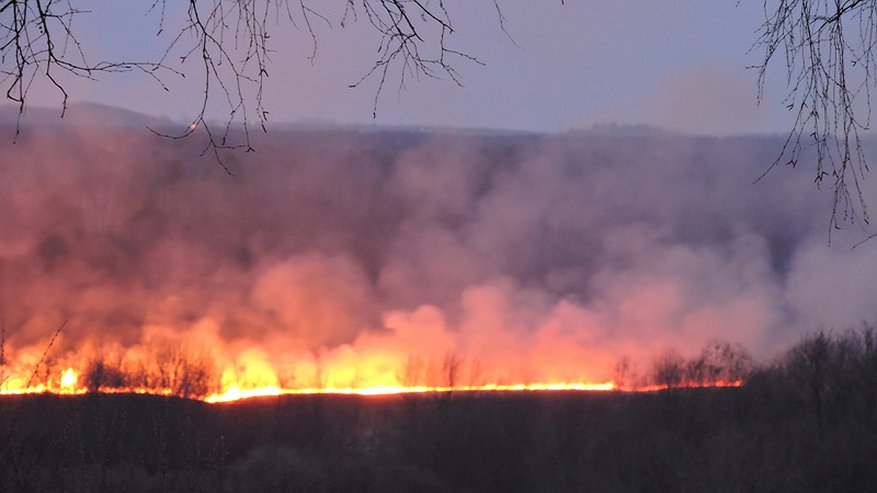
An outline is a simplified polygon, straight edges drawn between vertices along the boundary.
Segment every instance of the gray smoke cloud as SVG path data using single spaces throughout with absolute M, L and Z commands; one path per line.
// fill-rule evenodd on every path
M 644 362 L 666 347 L 690 354 L 714 338 L 741 343 L 765 359 L 807 331 L 877 319 L 877 241 L 849 249 L 868 232 L 855 224 L 834 233 L 832 247 L 827 246 L 830 193 L 816 190 L 807 171 L 781 168 L 753 183 L 778 153 L 783 140 L 770 137 L 698 138 L 647 129 L 619 128 L 551 135 L 357 129 L 279 128 L 258 139 L 256 153 L 225 156 L 234 178 L 201 152 L 198 140 L 170 141 L 98 114 L 75 125 L 27 124 L 16 144 L 5 145 L 0 162 L 0 300 L 9 351 L 42 347 L 62 320 L 68 321 L 55 353 L 60 360 L 85 350 L 107 353 L 135 352 L 154 338 L 197 340 L 243 374 L 250 370 L 238 360 L 245 352 L 278 369 L 280 384 L 308 383 L 329 366 L 357 368 L 347 383 L 373 372 L 398 372 L 400 357 L 436 360 L 453 352 L 477 362 L 484 379 L 507 382 L 610 378 L 615 360 L 625 355 Z

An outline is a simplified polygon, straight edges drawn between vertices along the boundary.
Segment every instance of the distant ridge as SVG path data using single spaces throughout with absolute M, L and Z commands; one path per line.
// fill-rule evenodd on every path
M 72 125 L 95 126 L 128 127 L 141 127 L 167 125 L 172 123 L 169 119 L 156 117 L 117 107 L 95 103 L 70 103 L 62 119 L 60 107 L 54 108 L 27 106 L 21 120 L 21 124 L 27 126 L 38 125 Z M 18 107 L 13 104 L 0 105 L 0 124 L 15 124 L 18 119 Z
M 601 125 L 586 129 L 571 129 L 561 132 L 541 132 L 521 130 L 488 128 L 389 124 L 347 124 L 321 120 L 304 120 L 295 122 L 268 122 L 268 131 L 286 132 L 291 131 L 320 132 L 351 131 L 365 134 L 386 132 L 395 133 L 433 134 L 509 137 L 574 134 L 657 135 L 672 135 L 673 133 L 659 128 L 642 125 Z M 21 118 L 21 124 L 25 126 L 44 125 L 68 125 L 167 129 L 172 128 L 184 129 L 190 122 L 175 121 L 105 104 L 87 102 L 70 104 L 62 118 L 60 107 L 50 107 L 28 106 Z M 0 104 L 0 125 L 15 124 L 18 120 L 18 107 L 13 104 Z M 258 124 L 253 124 L 250 130 L 258 128 Z M 216 124 L 225 124 L 217 119 Z
M 324 120 L 302 120 L 293 122 L 272 121 L 267 124 L 268 133 L 294 131 L 319 132 L 351 131 L 365 134 L 386 132 L 390 133 L 433 134 L 505 137 L 535 137 L 547 135 L 585 135 L 631 137 L 696 137 L 700 136 L 646 124 L 606 123 L 551 132 L 491 128 L 365 123 L 340 123 Z M 181 132 L 192 122 L 178 121 L 165 117 L 158 117 L 114 106 L 90 102 L 70 103 L 62 119 L 60 106 L 52 107 L 28 106 L 20 121 L 23 126 L 46 125 L 69 125 L 106 127 L 151 128 L 175 134 L 175 130 Z M 18 106 L 10 103 L 0 103 L 0 125 L 14 125 L 18 120 Z M 751 133 L 725 136 L 718 138 L 748 137 L 783 138 L 782 134 Z M 219 119 L 208 121 L 216 128 L 224 128 L 225 122 Z M 253 122 L 250 127 L 251 132 L 261 133 L 258 122 Z M 869 133 L 861 137 L 872 140 L 876 135 Z

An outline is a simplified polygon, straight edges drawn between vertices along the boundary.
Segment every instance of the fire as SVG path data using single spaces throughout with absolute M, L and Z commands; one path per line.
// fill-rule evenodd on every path
M 596 351 L 588 352 L 570 345 L 545 345 L 543 353 L 517 354 L 510 360 L 505 353 L 490 353 L 488 344 L 481 359 L 456 354 L 448 332 L 429 327 L 430 317 L 423 317 L 420 324 L 400 324 L 398 331 L 365 335 L 351 344 L 344 344 L 330 351 L 293 350 L 279 342 L 262 346 L 249 341 L 224 341 L 216 325 L 204 320 L 188 331 L 175 331 L 168 327 L 146 326 L 142 341 L 124 346 L 118 343 L 97 344 L 79 340 L 68 346 L 58 333 L 46 346 L 13 347 L 5 343 L 0 371 L 0 395 L 39 393 L 73 395 L 91 392 L 152 394 L 197 399 L 210 403 L 230 402 L 256 397 L 308 394 L 383 395 L 461 392 L 593 392 L 630 391 L 651 392 L 673 387 L 723 387 L 743 385 L 740 378 L 722 369 L 715 355 L 728 353 L 715 350 L 702 356 L 697 365 L 688 365 L 700 370 L 663 385 L 626 375 L 617 381 L 606 368 L 610 357 Z
M 46 378 L 34 384 L 34 376 L 42 373 L 38 370 L 29 376 L 10 373 L 6 365 L 0 367 L 4 370 L 0 375 L 0 395 L 14 395 L 44 393 L 64 395 L 77 395 L 89 392 L 173 395 L 199 399 L 208 403 L 227 403 L 249 398 L 290 395 L 332 394 L 370 396 L 385 395 L 442 393 L 533 392 L 601 392 L 618 391 L 651 392 L 663 390 L 667 386 L 653 385 L 623 386 L 611 380 L 602 382 L 585 382 L 487 383 L 473 384 L 457 383 L 450 385 L 402 384 L 397 372 L 390 374 L 373 369 L 369 372 L 354 368 L 341 368 L 340 375 L 372 374 L 374 381 L 362 380 L 359 385 L 337 386 L 333 385 L 292 387 L 280 386 L 276 370 L 267 363 L 264 355 L 257 351 L 251 350 L 241 354 L 235 363 L 222 372 L 217 389 L 211 392 L 181 392 L 179 388 L 158 385 L 148 386 L 131 385 L 114 373 L 119 370 L 90 363 L 88 367 L 75 368 L 70 366 L 56 373 L 46 372 Z M 736 387 L 742 385 L 742 380 L 727 381 L 718 380 L 707 382 L 681 382 L 678 387 Z M 100 373 L 114 375 L 110 381 L 100 385 Z
M 60 388 L 63 390 L 75 390 L 78 380 L 78 374 L 73 368 L 67 368 L 62 375 L 60 381 Z
M 81 394 L 86 392 L 86 389 L 81 387 L 78 383 L 78 374 L 72 367 L 67 369 L 54 375 L 49 375 L 49 378 L 45 381 L 34 383 L 34 374 L 28 376 L 12 374 L 0 370 L 0 395 L 16 395 L 32 393 L 51 393 L 65 395 Z
M 372 396 L 383 395 L 463 392 L 506 392 L 561 391 L 587 391 L 592 392 L 611 391 L 617 389 L 614 382 L 602 383 L 542 383 L 509 385 L 491 384 L 475 386 L 434 387 L 420 386 L 409 387 L 398 385 L 379 386 L 355 388 L 324 388 L 282 389 L 278 387 L 266 387 L 257 389 L 243 390 L 234 387 L 221 394 L 213 394 L 205 398 L 205 402 L 214 403 L 230 402 L 253 397 L 291 395 L 332 394 Z

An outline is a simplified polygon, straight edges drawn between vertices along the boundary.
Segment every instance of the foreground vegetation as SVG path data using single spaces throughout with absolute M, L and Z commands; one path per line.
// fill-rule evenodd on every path
M 315 491 L 547 491 L 647 492 L 652 491 L 814 491 L 825 492 L 874 491 L 877 480 L 877 332 L 868 327 L 850 332 L 819 332 L 803 340 L 770 365 L 747 368 L 746 384 L 739 388 L 686 388 L 681 384 L 694 373 L 716 371 L 709 361 L 747 362 L 739 353 L 709 352 L 689 362 L 667 354 L 655 360 L 654 377 L 664 379 L 666 390 L 649 393 L 455 393 L 373 397 L 318 395 L 269 398 L 217 406 L 173 397 L 92 394 L 80 396 L 35 395 L 0 399 L 0 430 L 3 434 L 0 491 Z

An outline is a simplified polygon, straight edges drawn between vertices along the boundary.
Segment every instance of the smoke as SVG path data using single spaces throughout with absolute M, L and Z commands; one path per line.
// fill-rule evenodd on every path
M 874 240 L 851 251 L 848 246 L 865 235 L 855 224 L 836 234 L 828 248 L 829 192 L 815 190 L 806 171 L 780 169 L 752 184 L 779 151 L 781 140 L 767 137 L 695 138 L 645 129 L 608 129 L 557 135 L 504 134 L 355 129 L 279 129 L 260 139 L 256 153 L 226 155 L 233 178 L 209 158 L 202 158 L 197 140 L 170 141 L 124 125 L 39 125 L 25 128 L 17 143 L 0 154 L 0 297 L 9 354 L 36 355 L 63 320 L 68 322 L 51 354 L 60 362 L 111 355 L 122 365 L 148 357 L 151 343 L 189 347 L 217 363 L 223 381 L 252 385 L 345 386 L 385 381 L 432 382 L 453 377 L 461 383 L 608 380 L 621 356 L 646 365 L 663 348 L 692 355 L 711 339 L 739 342 L 764 359 L 807 331 L 877 319 Z

